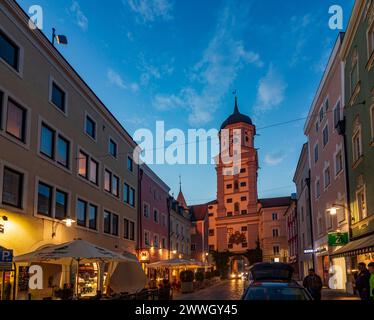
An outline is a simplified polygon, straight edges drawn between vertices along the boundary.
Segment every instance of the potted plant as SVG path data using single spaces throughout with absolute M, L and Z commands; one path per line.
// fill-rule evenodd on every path
M 192 271 L 190 270 L 185 270 L 180 273 L 181 288 L 181 292 L 184 293 L 194 292 L 193 291 L 193 285 L 194 275 Z

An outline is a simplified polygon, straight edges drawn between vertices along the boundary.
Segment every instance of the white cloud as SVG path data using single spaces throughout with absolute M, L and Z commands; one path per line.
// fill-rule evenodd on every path
M 194 88 L 199 87 L 199 89 L 193 89 L 190 84 L 182 88 L 177 96 L 181 100 L 184 107 L 188 108 L 189 112 L 188 122 L 192 125 L 202 125 L 207 123 L 212 120 L 212 116 L 220 105 L 224 96 L 230 91 L 233 83 L 237 76 L 240 69 L 246 65 L 252 64 L 258 67 L 262 67 L 263 63 L 258 53 L 246 50 L 244 46 L 243 41 L 237 38 L 241 30 L 240 27 L 247 21 L 237 21 L 239 20 L 232 8 L 227 5 L 223 11 L 217 24 L 215 32 L 207 47 L 204 51 L 201 59 L 191 68 L 189 76 L 190 82 L 194 84 Z M 173 95 L 168 96 L 173 98 Z
M 153 104 L 156 108 L 157 109 L 163 111 L 174 109 L 179 107 L 183 107 L 185 104 L 183 100 L 179 97 L 175 95 L 156 95 L 153 100 Z
M 107 77 L 110 83 L 124 90 L 129 89 L 134 92 L 138 91 L 139 90 L 139 86 L 138 84 L 134 82 L 128 85 L 127 85 L 123 79 L 120 74 L 112 69 L 108 69 L 107 73 Z
M 173 4 L 168 0 L 123 0 L 137 16 L 137 21 L 141 23 L 145 23 L 152 22 L 156 21 L 158 19 L 167 21 L 173 19 L 173 13 L 172 15 L 173 8 Z
M 158 80 L 167 75 L 169 75 L 173 74 L 174 70 L 174 65 L 175 59 L 173 58 L 167 63 L 156 66 L 153 62 L 149 62 L 145 60 L 144 54 L 140 54 L 139 56 L 140 64 L 138 68 L 139 69 L 141 73 L 140 78 L 140 84 L 143 86 L 147 86 L 152 79 L 154 79 Z
M 73 1 L 71 6 L 70 9 L 71 13 L 73 13 L 75 17 L 76 23 L 83 31 L 86 31 L 88 28 L 88 19 L 82 11 L 78 2 L 77 1 Z
M 278 106 L 282 103 L 284 99 L 284 95 L 287 85 L 284 81 L 281 75 L 270 65 L 267 73 L 264 77 L 260 79 L 258 85 L 257 98 L 256 103 L 254 108 L 257 113 L 260 112 L 270 110 Z
M 284 160 L 286 156 L 285 156 L 284 152 L 280 151 L 279 152 L 268 154 L 265 155 L 265 160 L 264 158 L 265 163 L 271 166 L 275 166 L 279 164 Z

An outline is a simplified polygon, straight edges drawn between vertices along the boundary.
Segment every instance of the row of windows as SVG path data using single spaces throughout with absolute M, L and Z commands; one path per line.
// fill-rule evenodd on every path
M 40 127 L 39 153 L 51 161 L 64 168 L 70 170 L 71 168 L 71 155 L 72 145 L 69 139 L 44 121 L 42 121 Z M 8 98 L 5 119 L 4 129 L 7 134 L 21 142 L 26 144 L 27 109 L 24 108 L 10 98 Z M 79 176 L 85 179 L 94 185 L 99 186 L 99 163 L 85 152 L 79 149 L 78 156 L 78 172 Z M 120 185 L 118 176 L 114 175 L 110 170 L 105 169 L 104 174 L 104 190 L 118 198 Z M 135 189 L 125 183 L 123 188 L 124 202 L 134 207 L 135 205 Z M 3 122 L 2 116 L 4 113 L 2 109 L 4 105 L 3 101 L 4 97 L 3 92 L 0 92 L 0 126 Z M 129 156 L 128 161 L 128 166 L 129 170 L 133 170 L 133 161 Z
M 162 237 L 161 240 L 161 244 L 160 242 L 160 238 L 158 234 L 154 234 L 152 243 L 151 244 L 151 239 L 150 232 L 146 230 L 144 232 L 144 242 L 146 246 L 153 246 L 154 248 L 167 249 L 167 242 L 165 237 Z
M 39 181 L 37 187 L 37 203 L 36 208 L 37 214 L 43 216 L 59 220 L 63 220 L 70 216 L 68 212 L 70 197 L 68 192 L 43 181 Z M 6 205 L 22 209 L 23 206 L 24 174 L 4 165 L 3 174 L 2 203 Z M 93 230 L 98 230 L 98 206 L 78 197 L 76 205 L 76 222 L 78 226 L 87 228 Z M 103 215 L 103 233 L 119 236 L 119 217 L 117 214 L 104 210 Z M 135 240 L 135 222 L 124 219 L 124 238 L 130 240 Z
M 6 120 L 7 128 L 6 132 L 25 143 L 26 135 L 26 130 L 27 110 L 10 99 L 8 103 L 7 122 Z M 20 72 L 21 58 L 21 50 L 19 46 L 7 36 L 4 32 L 0 30 L 0 59 L 17 72 Z M 60 111 L 66 115 L 68 100 L 66 90 L 53 79 L 50 80 L 50 86 L 49 101 Z M 97 125 L 95 120 L 90 116 L 86 114 L 84 129 L 86 134 L 96 141 L 97 139 Z M 109 138 L 108 151 L 115 159 L 118 155 L 118 150 L 117 143 L 111 138 Z M 134 167 L 132 157 L 127 157 L 127 169 L 133 173 Z M 0 109 L 0 124 L 2 123 L 1 118 L 2 113 Z M 3 98 L 3 93 L 0 93 L 0 98 Z
M 239 188 L 239 182 L 237 181 L 235 181 L 234 184 L 234 190 L 240 189 Z M 241 187 L 246 187 L 247 183 L 246 185 L 246 182 L 240 182 L 240 188 Z M 233 185 L 231 184 L 227 184 L 226 187 L 226 189 L 232 189 L 233 187 Z
M 145 218 L 149 218 L 150 216 L 150 206 L 149 204 L 144 202 L 143 205 L 143 215 Z M 160 224 L 160 216 L 159 212 L 155 207 L 153 210 L 153 221 L 158 224 L 159 222 Z M 164 227 L 168 226 L 167 225 L 167 219 L 166 215 L 162 213 L 161 216 L 161 225 Z

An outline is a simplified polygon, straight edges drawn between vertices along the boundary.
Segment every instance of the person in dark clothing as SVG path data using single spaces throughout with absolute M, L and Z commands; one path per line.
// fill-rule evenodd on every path
M 316 300 L 321 300 L 321 294 L 322 286 L 323 286 L 321 278 L 316 274 L 314 269 L 312 268 L 310 269 L 309 270 L 309 275 L 305 278 L 303 282 L 303 286 L 307 289 L 315 301 Z
M 355 282 L 355 288 L 358 292 L 361 299 L 362 300 L 370 300 L 370 277 L 371 275 L 369 271 L 366 267 L 365 263 L 361 262 L 358 266 L 359 271 Z

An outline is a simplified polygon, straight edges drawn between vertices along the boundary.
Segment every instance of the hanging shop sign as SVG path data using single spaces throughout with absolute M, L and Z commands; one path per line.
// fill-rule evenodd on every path
M 349 237 L 347 232 L 343 233 L 339 232 L 333 232 L 328 234 L 328 245 L 331 246 L 341 246 L 346 245 L 349 241 Z

